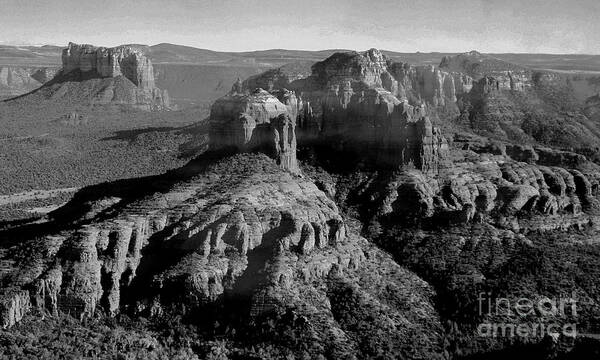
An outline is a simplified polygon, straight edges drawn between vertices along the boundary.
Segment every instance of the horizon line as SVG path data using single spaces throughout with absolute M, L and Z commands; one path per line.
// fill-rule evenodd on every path
M 419 50 L 415 51 L 407 51 L 383 49 L 372 47 L 367 49 L 361 50 L 346 48 L 302 49 L 304 48 L 262 48 L 250 50 L 240 50 L 236 51 L 224 50 L 215 50 L 208 48 L 182 44 L 162 42 L 151 45 L 140 43 L 125 43 L 113 46 L 97 45 L 86 42 L 78 42 L 69 41 L 80 45 L 87 44 L 99 47 L 105 47 L 109 48 L 130 45 L 134 45 L 151 47 L 161 45 L 171 45 L 215 52 L 219 53 L 238 54 L 253 52 L 280 51 L 296 51 L 313 52 L 336 51 L 355 51 L 359 52 L 371 49 L 377 49 L 384 52 L 389 52 L 403 54 L 463 54 L 475 51 L 480 53 L 489 55 L 504 54 L 527 55 L 551 55 L 555 56 L 566 55 L 589 56 L 600 56 L 600 53 L 595 54 L 591 53 L 584 53 L 572 52 L 574 53 L 559 52 L 555 53 L 551 52 L 520 52 L 516 51 L 494 52 L 487 52 L 473 49 L 466 51 L 423 51 Z M 43 44 L 17 43 L 8 42 L 0 42 L 0 46 L 9 47 L 36 47 L 40 48 L 46 46 L 65 48 L 69 45 L 60 45 L 48 43 Z

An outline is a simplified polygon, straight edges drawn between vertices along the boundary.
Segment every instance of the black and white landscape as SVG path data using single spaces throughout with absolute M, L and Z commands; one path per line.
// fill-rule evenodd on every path
M 10 11 L 0 16 L 0 346 L 0 359 L 577 359 L 598 359 L 600 350 L 600 28 L 585 19 L 600 17 L 600 5 L 590 1 L 531 2 L 518 12 L 513 1 L 385 3 L 385 9 L 362 2 L 307 1 L 316 17 L 297 22 L 299 4 L 248 5 L 211 2 L 108 2 L 102 11 L 92 2 L 74 1 L 80 8 L 8 1 Z M 58 45 L 14 45 L 1 32 L 27 34 L 64 12 L 74 15 L 43 34 L 63 41 L 63 26 L 73 25 L 73 41 Z M 148 39 L 193 38 L 204 28 L 207 43 L 231 35 L 230 42 L 221 42 L 218 51 L 204 49 L 202 32 L 185 46 L 166 43 L 139 45 Z M 288 43 L 255 17 L 260 14 L 289 30 L 300 33 Z M 120 31 L 93 26 L 107 19 L 81 17 L 94 11 L 111 12 Z M 318 29 L 311 48 L 332 50 L 293 50 L 308 40 L 314 26 Z M 40 11 L 47 15 L 40 23 L 14 20 Z M 171 30 L 136 31 L 153 21 Z M 356 42 L 341 43 L 340 28 L 356 36 Z M 467 15 L 460 22 L 442 15 L 461 10 Z M 420 6 L 437 9 L 419 23 Z M 397 29 L 412 25 L 415 41 Z M 557 28 L 543 37 L 532 24 L 542 20 L 540 31 Z M 367 38 L 383 49 L 360 47 Z M 101 38 L 113 46 L 82 43 Z M 266 42 L 274 49 L 247 51 Z M 460 47 L 466 43 L 485 47 L 478 51 Z M 127 8 L 146 5 L 136 16 Z M 182 26 L 207 20 L 207 27 Z M 266 37 L 251 37 L 267 29 Z M 465 35 L 463 29 L 482 28 Z

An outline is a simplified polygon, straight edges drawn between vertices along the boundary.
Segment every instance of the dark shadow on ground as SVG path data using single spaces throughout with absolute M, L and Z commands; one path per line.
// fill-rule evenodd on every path
M 75 70 L 65 74 L 61 71 L 60 71 L 50 80 L 38 88 L 24 94 L 14 97 L 9 98 L 1 101 L 3 102 L 7 102 L 19 99 L 35 93 L 45 88 L 53 86 L 53 85 L 68 82 L 81 82 L 92 79 L 101 78 L 101 77 L 96 71 L 82 72 L 79 70 Z
M 170 127 L 146 127 L 148 128 L 134 129 L 122 130 L 115 132 L 114 136 L 107 137 L 100 139 L 101 141 L 118 140 L 132 142 L 136 140 L 140 136 L 145 134 L 154 133 L 158 133 L 176 131 L 182 128 Z
M 102 138 L 101 141 L 126 141 L 129 145 L 139 140 L 140 137 L 146 135 L 152 136 L 153 134 L 170 133 L 176 136 L 187 136 L 188 140 L 178 146 L 178 159 L 188 159 L 199 155 L 208 149 L 208 143 L 209 123 L 207 118 L 199 122 L 179 127 L 151 127 L 135 129 L 122 130 L 115 132 L 113 136 Z
M 182 167 L 167 172 L 163 174 L 129 179 L 125 179 L 107 182 L 85 187 L 78 191 L 70 201 L 60 208 L 48 214 L 50 221 L 43 223 L 26 223 L 22 221 L 10 221 L 0 222 L 0 239 L 0 248 L 6 248 L 31 239 L 48 234 L 56 233 L 73 227 L 75 222 L 80 225 L 86 222 L 81 220 L 82 215 L 87 210 L 88 204 L 103 198 L 114 197 L 122 199 L 118 204 L 119 208 L 127 205 L 146 196 L 157 193 L 168 193 L 176 184 L 190 179 L 204 172 L 208 166 L 233 153 L 232 148 L 218 151 L 209 151 L 195 158 Z

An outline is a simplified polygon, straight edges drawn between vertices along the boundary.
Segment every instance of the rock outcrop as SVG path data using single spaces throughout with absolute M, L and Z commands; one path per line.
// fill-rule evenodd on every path
M 195 303 L 215 300 L 242 275 L 248 264 L 248 255 L 262 247 L 268 248 L 267 257 L 298 255 L 300 268 L 273 268 L 272 278 L 279 282 L 287 276 L 302 276 L 308 281 L 327 274 L 334 265 L 357 267 L 365 259 L 359 242 L 348 240 L 346 226 L 334 203 L 312 184 L 279 170 L 261 155 L 244 155 L 213 165 L 202 175 L 176 185 L 166 194 L 159 193 L 127 205 L 113 217 L 105 220 L 100 213 L 95 221 L 84 220 L 72 229 L 49 235 L 37 243 L 44 250 L 37 254 L 41 260 L 4 276 L 5 281 L 23 286 L 23 291 L 7 291 L 3 299 L 3 322 L 13 324 L 29 309 L 29 296 L 33 305 L 54 312 L 58 310 L 78 316 L 90 316 L 100 307 L 113 315 L 121 309 L 123 289 L 135 285 L 136 277 L 143 276 L 153 279 L 149 290 L 148 283 L 138 284 L 146 296 L 173 300 L 173 293 Z M 138 273 L 139 267 L 165 266 L 152 262 L 155 255 L 172 264 L 163 271 Z M 313 254 L 320 260 L 312 264 L 301 257 Z M 95 213 L 80 213 L 80 219 L 95 219 Z M 336 248 L 343 249 L 339 254 L 329 257 L 324 254 Z M 138 298 L 137 307 L 153 302 Z M 177 286 L 177 292 L 170 292 Z
M 209 137 L 211 149 L 215 149 L 232 147 L 240 151 L 247 151 L 260 150 L 273 157 L 282 168 L 294 173 L 300 173 L 296 157 L 296 116 L 292 109 L 282 103 L 274 96 L 262 89 L 257 89 L 250 94 L 241 93 L 239 83 L 233 88 L 231 93 L 216 101 L 211 108 Z
M 94 72 L 100 77 L 104 78 L 122 76 L 126 77 L 142 90 L 151 90 L 155 88 L 153 67 L 149 58 L 144 55 L 143 49 L 137 46 L 129 45 L 124 45 L 112 48 L 98 47 L 87 44 L 80 45 L 73 43 L 69 43 L 67 48 L 64 49 L 62 55 L 62 70 L 65 75 L 73 71 L 79 71 L 83 73 Z
M 467 75 L 446 72 L 432 66 L 414 66 L 404 63 L 391 63 L 389 70 L 394 80 L 397 81 L 397 88 L 393 81 L 389 89 L 400 99 L 404 99 L 428 103 L 435 107 L 442 106 L 453 106 L 457 100 L 457 96 L 469 91 L 472 85 L 472 79 Z
M 87 206 L 76 198 L 68 207 L 79 210 L 78 216 L 65 230 L 33 240 L 25 245 L 37 249 L 35 261 L 26 261 L 3 275 L 3 282 L 13 289 L 2 293 L 0 312 L 2 322 L 7 326 L 14 325 L 30 308 L 55 313 L 59 311 L 78 317 L 89 317 L 99 310 L 112 315 L 126 310 L 130 314 L 156 315 L 173 306 L 188 313 L 232 296 L 240 300 L 230 310 L 258 319 L 274 312 L 283 313 L 290 308 L 312 325 L 306 343 L 323 343 L 340 358 L 346 358 L 348 353 L 361 354 L 356 341 L 372 336 L 370 331 L 353 333 L 357 340 L 339 334 L 356 331 L 337 323 L 330 307 L 344 304 L 349 285 L 354 296 L 369 302 L 347 310 L 358 316 L 371 316 L 373 331 L 378 336 L 402 336 L 392 347 L 393 351 L 407 351 L 412 341 L 425 338 L 430 350 L 438 353 L 442 345 L 441 325 L 432 305 L 433 293 L 428 285 L 394 263 L 391 257 L 369 244 L 348 226 L 333 202 L 311 182 L 281 170 L 264 155 L 239 154 L 206 167 L 191 179 L 170 185 L 167 192 L 157 192 L 139 200 L 107 205 L 119 210 L 108 216 L 106 211 L 86 213 L 81 210 L 101 207 L 101 199 L 85 201 L 97 202 L 97 206 Z M 410 309 L 389 302 L 392 297 L 399 304 L 414 303 Z M 394 289 L 393 295 L 379 293 L 382 288 Z M 386 308 L 385 312 L 366 310 Z
M 299 141 L 325 143 L 334 148 L 356 154 L 365 160 L 381 166 L 397 167 L 410 165 L 427 172 L 437 172 L 444 163 L 448 148 L 447 141 L 427 116 L 428 106 L 433 108 L 455 102 L 457 91 L 462 94 L 466 85 L 462 82 L 456 84 L 454 76 L 430 67 L 416 68 L 400 63 L 393 63 L 378 50 L 372 49 L 363 53 L 353 52 L 337 53 L 325 60 L 312 65 L 312 75 L 304 78 L 286 76 L 282 71 L 270 71 L 235 85 L 235 92 L 245 94 L 246 98 L 256 90 L 252 87 L 260 84 L 268 88 L 259 92 L 265 96 L 267 90 L 286 106 L 288 116 L 296 122 Z M 222 110 L 233 98 L 231 94 L 215 102 L 211 123 L 222 124 Z M 225 131 L 221 125 L 217 126 L 215 141 L 220 138 L 232 138 L 224 133 L 237 133 L 235 122 L 231 122 L 231 129 Z M 229 119 L 238 117 L 238 111 L 226 115 Z
M 517 229 L 520 233 L 561 230 L 593 224 L 598 218 L 594 215 L 600 204 L 598 200 L 600 184 L 599 168 L 579 155 L 542 148 L 535 149 L 516 146 L 496 146 L 488 145 L 484 147 L 468 147 L 462 151 L 454 150 L 452 165 L 432 177 L 420 171 L 408 170 L 383 179 L 380 185 L 370 187 L 367 198 L 376 200 L 365 205 L 375 218 L 401 219 L 408 222 L 444 224 L 457 224 L 473 222 L 488 222 L 499 228 Z
M 503 90 L 524 91 L 532 86 L 533 76 L 533 71 L 525 67 L 501 60 L 488 55 L 484 55 L 476 51 L 472 51 L 454 56 L 445 56 L 441 61 L 439 68 L 446 71 L 467 75 L 479 81 L 482 77 L 488 76 L 494 78 L 498 89 Z
M 154 79 L 154 73 L 151 61 L 144 53 L 143 48 L 131 45 L 125 45 L 112 48 L 96 47 L 89 45 L 81 45 L 71 43 L 63 50 L 62 59 L 62 70 L 54 79 L 28 95 L 55 101 L 66 101 L 72 103 L 107 104 L 122 104 L 145 110 L 162 110 L 170 108 L 170 100 L 167 92 L 156 87 Z M 45 76 L 39 73 L 40 78 Z

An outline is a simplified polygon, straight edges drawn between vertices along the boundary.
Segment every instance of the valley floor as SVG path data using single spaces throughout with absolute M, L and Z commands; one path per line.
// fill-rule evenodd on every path
M 113 106 L 78 106 L 67 104 L 41 104 L 29 103 L 24 98 L 0 103 L 0 196 L 0 222 L 20 220 L 42 214 L 52 207 L 67 201 L 75 188 L 118 179 L 154 175 L 182 165 L 206 148 L 207 130 L 202 121 L 207 116 L 206 109 L 194 108 L 178 111 L 152 113 Z

